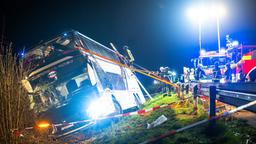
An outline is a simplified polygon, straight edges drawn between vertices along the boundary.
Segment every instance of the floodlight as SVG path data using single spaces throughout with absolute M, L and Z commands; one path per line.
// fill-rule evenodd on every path
M 206 52 L 203 48 L 200 52 L 200 55 L 206 55 Z
M 220 49 L 219 53 L 225 53 L 227 51 L 223 48 L 221 49 Z
M 237 41 L 233 41 L 232 44 L 232 46 L 237 47 L 239 44 L 239 42 Z

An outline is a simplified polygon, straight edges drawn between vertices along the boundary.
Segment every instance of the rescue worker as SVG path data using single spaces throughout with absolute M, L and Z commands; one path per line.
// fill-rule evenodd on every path
M 190 75 L 189 68 L 185 67 L 183 67 L 184 79 L 184 81 L 185 83 L 190 81 L 189 76 Z
M 128 46 L 125 45 L 123 48 L 123 49 L 125 53 L 125 55 L 124 55 L 127 61 L 128 66 L 129 65 L 132 65 L 135 60 Z
M 168 76 L 169 67 L 160 67 L 160 76 L 161 78 L 166 80 L 169 81 Z M 170 95 L 170 85 L 165 83 L 164 84 L 163 91 L 161 91 L 165 94 L 163 95 L 166 96 Z
M 231 80 L 232 82 L 232 70 L 229 62 L 228 64 L 227 62 L 226 66 L 226 70 L 224 74 L 225 78 L 225 80 L 230 82 Z
M 192 68 L 190 69 L 189 78 L 190 81 L 195 81 L 195 70 L 196 69 Z
M 185 84 L 183 82 L 181 85 L 180 91 L 181 89 L 181 99 L 184 100 L 185 90 Z
M 214 77 L 213 81 L 215 82 L 219 82 L 219 81 L 221 77 L 221 72 L 219 66 L 219 62 L 216 61 L 214 64 L 213 75 L 213 79 Z
M 188 82 L 185 86 L 185 91 L 187 96 L 189 93 L 189 84 Z
M 184 74 L 182 74 L 179 79 L 179 82 L 184 83 L 185 82 L 184 78 L 185 80 Z
M 247 78 L 248 79 L 247 77 L 246 79 L 246 77 L 242 71 L 242 66 L 239 64 L 235 72 L 237 71 L 238 71 L 239 76 L 237 80 L 237 82 L 245 82 Z M 237 73 L 235 73 L 235 74 L 236 74 Z
M 203 69 L 201 68 L 204 67 L 200 64 L 198 64 L 196 69 L 195 72 L 195 80 L 197 80 L 197 81 L 201 79 L 202 77 L 206 76 L 206 75 Z

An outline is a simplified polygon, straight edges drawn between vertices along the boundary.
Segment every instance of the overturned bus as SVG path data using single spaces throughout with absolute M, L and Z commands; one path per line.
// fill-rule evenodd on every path
M 29 93 L 31 104 L 31 108 L 35 110 L 42 118 L 46 118 L 52 122 L 57 123 L 65 121 L 72 121 L 86 119 L 93 119 L 104 116 L 119 114 L 126 110 L 140 105 L 144 103 L 145 99 L 138 80 L 134 74 L 129 68 L 122 66 L 124 63 L 120 54 L 95 41 L 76 31 L 71 31 L 62 34 L 51 40 L 42 44 L 27 52 L 24 61 L 25 65 L 29 66 L 31 71 L 27 77 L 23 81 L 23 85 Z

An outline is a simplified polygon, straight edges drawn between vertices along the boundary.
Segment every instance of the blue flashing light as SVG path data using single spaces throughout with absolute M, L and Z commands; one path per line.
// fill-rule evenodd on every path
M 173 71 L 172 74 L 174 76 L 176 76 L 176 72 Z
M 65 36 L 67 36 L 67 33 L 62 34 Z
M 20 52 L 19 53 L 18 55 L 22 58 L 26 57 L 25 56 L 25 51 L 24 50 Z

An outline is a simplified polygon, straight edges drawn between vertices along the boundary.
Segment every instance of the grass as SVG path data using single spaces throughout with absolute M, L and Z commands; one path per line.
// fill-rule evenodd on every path
M 171 108 L 162 108 L 152 112 L 140 116 L 138 115 L 128 117 L 124 117 L 120 119 L 117 123 L 113 123 L 108 127 L 104 127 L 100 126 L 98 127 L 94 127 L 84 132 L 85 135 L 89 138 L 93 138 L 92 143 L 140 143 L 148 139 L 165 133 L 171 130 L 175 130 L 182 127 L 197 121 L 207 118 L 208 115 L 205 111 L 204 105 L 200 102 L 199 102 L 197 114 L 194 114 L 193 104 L 191 100 L 178 104 L 171 105 Z M 158 143 L 186 143 L 190 144 L 197 143 L 210 143 L 208 144 L 219 143 L 229 144 L 238 143 L 245 143 L 249 138 L 249 141 L 256 141 L 255 139 L 256 129 L 249 127 L 244 121 L 236 120 L 229 118 L 224 118 L 216 122 L 216 126 L 212 126 L 207 123 L 201 126 L 193 128 L 189 130 L 179 133 L 174 136 L 166 138 L 162 140 L 158 141 Z M 154 100 L 149 101 L 144 104 L 143 109 L 145 109 L 164 104 L 168 104 L 174 102 L 179 101 L 179 98 L 174 94 L 168 97 L 163 97 L 161 93 L 154 96 Z M 167 121 L 160 125 L 150 129 L 147 129 L 147 123 L 150 123 L 157 119 L 160 115 L 165 115 L 168 119 Z

